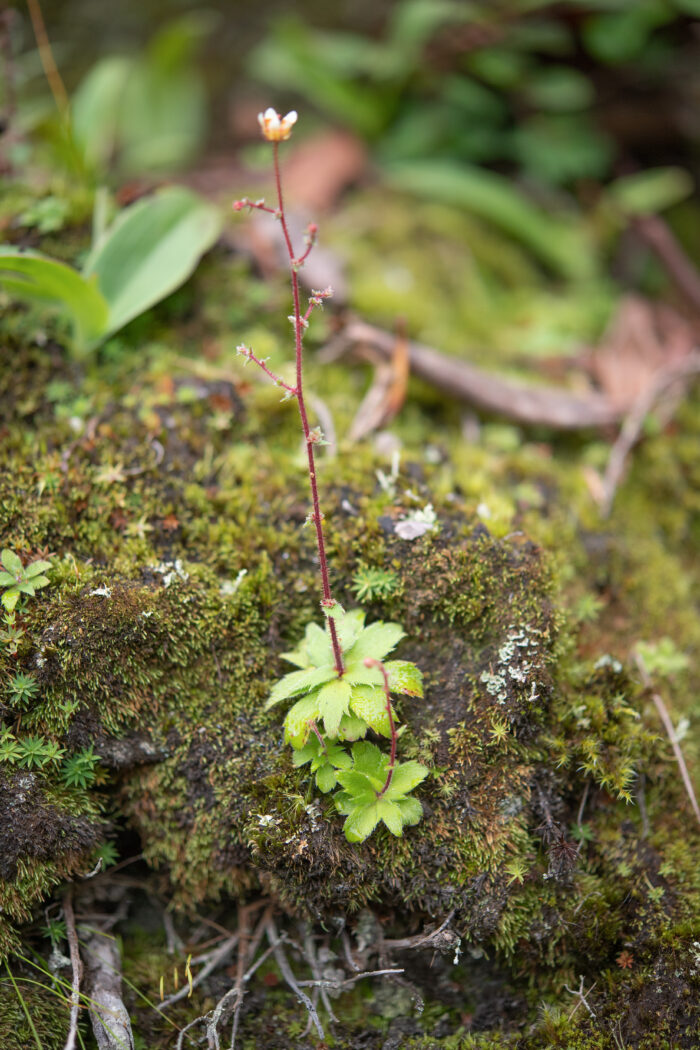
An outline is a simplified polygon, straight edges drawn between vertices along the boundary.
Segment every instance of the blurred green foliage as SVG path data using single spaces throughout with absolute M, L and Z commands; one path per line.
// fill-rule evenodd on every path
M 345 125 L 374 144 L 378 160 L 393 163 L 430 157 L 468 164 L 505 164 L 540 182 L 564 186 L 575 180 L 607 178 L 616 158 L 616 144 L 597 118 L 601 102 L 598 84 L 607 67 L 631 67 L 636 77 L 662 78 L 674 63 L 673 32 L 683 32 L 685 17 L 700 14 L 698 0 L 594 0 L 553 3 L 549 0 L 507 0 L 503 2 L 436 0 L 404 0 L 394 6 L 382 38 L 372 40 L 353 33 L 319 31 L 294 18 L 280 20 L 250 56 L 249 69 L 254 78 L 279 90 L 293 91 L 333 121 Z

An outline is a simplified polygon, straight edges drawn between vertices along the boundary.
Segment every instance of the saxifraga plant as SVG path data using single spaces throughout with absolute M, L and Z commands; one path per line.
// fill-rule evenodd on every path
M 309 764 L 319 790 L 327 793 L 340 786 L 334 797 L 336 808 L 345 817 L 344 830 L 349 842 L 363 842 L 382 821 L 391 833 L 400 837 L 404 826 L 419 823 L 423 806 L 409 794 L 427 775 L 429 770 L 418 762 L 397 762 L 398 718 L 391 701 L 391 692 L 423 697 L 422 674 L 413 662 L 397 660 L 383 661 L 405 635 L 399 624 L 378 622 L 365 626 L 362 610 L 344 611 L 332 594 L 315 465 L 315 446 L 324 442 L 320 427 L 310 427 L 303 390 L 303 340 L 312 312 L 332 295 L 332 288 L 312 292 L 307 310 L 302 311 L 298 272 L 316 243 L 317 225 L 309 224 L 303 253 L 295 255 L 286 217 L 279 163 L 279 143 L 288 139 L 298 116 L 294 111 L 282 117 L 270 108 L 258 116 L 263 136 L 272 145 L 277 207 L 244 198 L 233 203 L 234 210 L 254 209 L 272 214 L 280 223 L 290 266 L 293 308 L 290 318 L 294 331 L 296 378 L 293 386 L 278 376 L 249 347 L 240 345 L 237 353 L 258 365 L 273 382 L 284 390 L 284 400 L 296 398 L 306 449 L 312 508 L 308 521 L 314 526 L 318 550 L 322 596 L 321 605 L 326 618 L 326 630 L 311 622 L 298 648 L 282 655 L 299 669 L 284 676 L 273 688 L 266 707 L 294 698 L 295 702 L 285 717 L 285 740 L 292 745 L 294 766 Z M 392 741 L 389 757 L 365 738 L 369 730 Z M 342 745 L 352 743 L 350 752 Z

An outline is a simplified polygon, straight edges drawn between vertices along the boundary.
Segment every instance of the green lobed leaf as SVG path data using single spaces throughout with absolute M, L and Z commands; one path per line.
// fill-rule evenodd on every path
M 374 800 L 383 786 L 384 779 L 380 777 L 372 777 L 352 769 L 340 771 L 337 776 L 340 783 L 347 793 L 357 802 L 368 802 Z
M 391 737 L 391 729 L 386 706 L 386 699 L 383 689 L 369 686 L 354 686 L 350 702 L 350 709 L 372 729 L 376 732 L 387 737 Z
M 349 842 L 356 843 L 364 841 L 376 827 L 380 820 L 377 803 L 375 802 L 371 804 L 355 807 L 348 816 L 344 824 L 344 830 L 346 838 Z
M 397 764 L 394 770 L 390 786 L 387 792 L 388 796 L 406 795 L 425 779 L 429 772 L 427 767 L 416 761 L 410 761 Z
M 332 790 L 336 786 L 337 778 L 335 770 L 330 764 L 327 763 L 318 769 L 316 776 L 316 784 L 321 792 L 326 793 Z
M 378 621 L 361 630 L 356 640 L 348 651 L 348 660 L 355 662 L 370 658 L 381 660 L 392 650 L 405 635 L 405 633 L 399 624 Z
M 396 804 L 385 797 L 377 801 L 377 811 L 381 819 L 393 835 L 397 836 L 401 836 L 403 832 L 403 822 L 401 809 Z
M 341 648 L 344 653 L 350 649 L 363 628 L 365 617 L 364 611 L 360 609 L 345 612 L 335 618 L 336 628 Z
M 33 562 L 24 569 L 25 576 L 32 578 L 51 568 L 51 562 L 39 560 L 34 562 Z
M 388 757 L 382 753 L 376 745 L 370 742 L 362 741 L 352 746 L 353 768 L 369 776 L 382 778 L 382 783 L 388 764 Z
M 323 721 L 326 734 L 330 737 L 336 737 L 342 716 L 348 713 L 348 707 L 351 694 L 351 686 L 345 681 L 335 678 L 321 688 L 318 695 L 318 706 L 319 714 Z
M 338 731 L 338 739 L 344 740 L 354 741 L 365 737 L 368 729 L 368 727 L 364 720 L 352 714 L 343 716 Z
M 402 799 L 394 800 L 401 812 L 404 826 L 411 826 L 419 823 L 423 815 L 423 807 L 419 800 L 412 797 Z
M 422 673 L 416 665 L 409 661 L 401 661 L 397 660 L 386 662 L 385 667 L 391 691 L 412 696 L 423 697 L 423 678 Z
M 311 720 L 315 721 L 318 717 L 318 711 L 317 692 L 295 703 L 288 713 L 284 722 L 285 740 L 298 749 L 303 748 L 309 737 Z
M 283 700 L 311 690 L 335 677 L 336 673 L 332 666 L 318 668 L 313 668 L 292 672 L 286 675 L 274 685 L 265 706 L 266 710 Z

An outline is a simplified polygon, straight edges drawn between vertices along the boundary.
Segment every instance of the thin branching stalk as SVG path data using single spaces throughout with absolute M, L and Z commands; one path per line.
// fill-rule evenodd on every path
M 396 764 L 397 744 L 398 737 L 393 716 L 389 683 L 387 673 L 383 663 L 381 661 L 368 657 L 364 662 L 367 667 L 375 667 L 379 669 L 383 679 L 383 686 L 386 702 L 386 707 L 389 723 L 391 735 L 391 747 L 390 760 L 388 768 L 386 780 L 381 790 L 376 797 L 380 798 L 386 793 L 390 786 L 393 777 L 394 769 Z

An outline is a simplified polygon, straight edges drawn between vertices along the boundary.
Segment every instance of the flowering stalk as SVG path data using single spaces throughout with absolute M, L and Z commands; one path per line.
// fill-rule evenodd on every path
M 382 788 L 377 794 L 377 798 L 384 796 L 391 784 L 396 763 L 397 745 L 398 736 L 395 725 L 391 701 L 390 689 L 387 672 L 383 662 L 368 656 L 364 661 L 365 666 L 369 668 L 374 667 L 380 671 L 383 679 L 383 686 L 386 702 L 386 709 L 388 717 L 391 736 L 391 747 L 390 758 L 385 782 Z
M 272 213 L 279 219 L 289 260 L 293 302 L 293 313 L 289 320 L 293 323 L 295 343 L 296 381 L 293 387 L 280 379 L 248 347 L 238 347 L 239 352 L 248 360 L 254 361 L 274 382 L 285 390 L 288 396 L 296 398 L 306 447 L 312 503 L 310 519 L 315 527 L 322 588 L 322 606 L 327 617 L 336 671 L 340 677 L 344 672 L 342 652 L 333 613 L 337 603 L 332 597 L 316 474 L 314 447 L 322 439 L 318 428 L 310 429 L 303 391 L 303 337 L 314 307 L 322 305 L 323 300 L 331 296 L 333 290 L 314 291 L 307 310 L 302 314 L 298 272 L 314 246 L 317 230 L 316 224 L 310 224 L 307 231 L 305 251 L 297 257 L 294 251 L 286 219 L 279 163 L 279 142 L 288 139 L 298 115 L 293 111 L 281 118 L 271 107 L 258 117 L 263 135 L 273 146 L 273 161 L 277 199 L 277 209 L 269 208 L 262 200 L 251 202 L 247 198 L 234 202 L 235 211 L 247 207 Z

